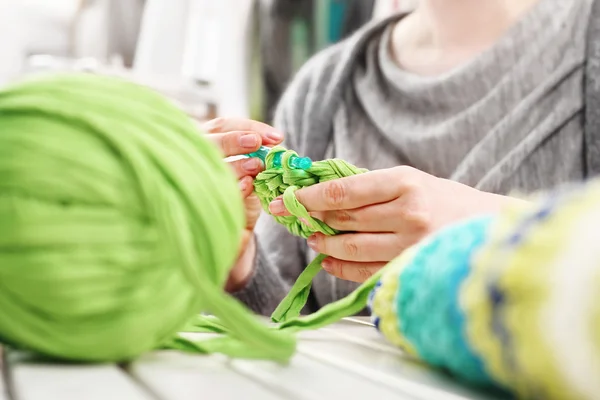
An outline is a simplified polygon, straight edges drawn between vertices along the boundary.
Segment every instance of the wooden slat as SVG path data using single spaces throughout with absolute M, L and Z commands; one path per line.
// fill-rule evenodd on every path
M 290 393 L 296 394 L 299 399 L 354 399 L 359 400 L 372 398 L 377 399 L 399 399 L 408 400 L 413 398 L 396 393 L 388 387 L 382 386 L 374 382 L 364 380 L 359 377 L 350 375 L 344 370 L 328 364 L 322 363 L 312 358 L 300 354 L 292 360 L 291 364 L 285 367 L 265 362 L 259 363 L 247 361 L 233 361 L 233 368 L 238 372 L 272 387 L 283 395 Z
M 296 357 L 287 367 L 264 361 L 230 360 L 217 356 L 186 355 L 173 352 L 163 352 L 144 357 L 131 367 L 131 373 L 165 400 L 195 400 L 199 398 L 239 399 L 244 398 L 271 399 L 308 399 L 335 398 L 354 399 L 375 398 L 396 399 L 390 390 L 372 383 L 354 379 L 347 381 L 347 375 L 342 371 L 301 356 Z M 345 382 L 340 387 L 339 382 Z
M 15 400 L 114 400 L 156 400 L 116 365 L 71 365 L 42 363 L 34 361 L 28 356 L 18 353 L 11 353 L 7 359 L 14 392 Z
M 194 400 L 201 397 L 226 399 L 253 398 L 269 399 L 274 398 L 298 399 L 341 398 L 348 400 L 370 398 L 409 400 L 413 399 L 426 400 L 487 400 L 495 398 L 471 390 L 450 379 L 408 359 L 401 351 L 384 340 L 376 330 L 363 321 L 354 322 L 344 321 L 329 328 L 316 331 L 303 332 L 300 336 L 299 351 L 288 366 L 263 361 L 231 360 L 218 356 L 209 357 L 171 352 L 161 352 L 145 356 L 131 366 L 131 373 L 165 400 Z M 188 334 L 189 337 L 202 338 L 202 334 Z
M 462 400 L 494 400 L 500 398 L 488 393 L 483 393 L 474 390 L 441 373 L 435 371 L 418 362 L 412 360 L 398 349 L 389 344 L 374 328 L 357 324 L 342 323 L 316 332 L 303 332 L 299 353 L 320 362 L 329 364 L 345 371 L 350 376 L 359 377 L 364 380 L 369 380 L 393 389 L 398 394 L 403 392 L 408 398 Z
M 33 360 L 21 353 L 10 352 L 7 358 L 10 369 L 12 400 L 113 400 L 194 400 L 205 398 L 232 399 L 256 398 L 261 400 L 282 399 L 305 400 L 326 398 L 347 400 L 371 398 L 391 400 L 489 400 L 497 398 L 473 391 L 450 378 L 409 359 L 402 351 L 388 343 L 366 320 L 342 322 L 321 330 L 301 333 L 298 353 L 287 366 L 264 361 L 232 360 L 219 355 L 211 356 L 192 355 L 176 352 L 156 352 L 145 355 L 124 370 L 112 365 L 92 366 L 44 364 Z M 188 334 L 199 339 L 207 336 L 200 334 Z M 3 397 L 0 390 L 0 400 L 9 400 Z
M 162 399 L 167 400 L 191 400 L 216 398 L 224 400 L 253 399 L 267 400 L 280 398 L 272 390 L 257 382 L 233 371 L 224 357 L 214 356 L 189 355 L 175 352 L 158 352 L 145 356 L 130 366 L 129 372 L 148 387 Z
M 1 345 L 0 348 L 0 400 L 7 400 L 9 399 L 8 394 L 8 386 L 4 380 L 4 375 L 3 354 L 3 349 Z

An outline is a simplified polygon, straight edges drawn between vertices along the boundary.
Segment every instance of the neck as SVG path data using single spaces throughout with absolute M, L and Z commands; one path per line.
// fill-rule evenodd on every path
M 420 5 L 416 11 L 417 17 L 421 21 L 424 35 L 429 36 L 430 44 L 439 48 L 452 47 L 466 45 L 486 45 L 494 42 L 538 0 L 421 0 Z
M 398 64 L 403 68 L 419 74 L 429 75 L 442 73 L 468 60 L 492 45 L 539 0 L 421 0 L 415 11 L 400 21 L 394 30 L 391 50 Z

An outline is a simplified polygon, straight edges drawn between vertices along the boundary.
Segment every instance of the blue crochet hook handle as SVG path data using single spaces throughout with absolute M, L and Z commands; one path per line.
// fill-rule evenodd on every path
M 291 156 L 288 160 L 289 167 L 297 169 L 308 170 L 312 165 L 312 161 L 310 158 L 306 157 Z M 256 152 L 250 153 L 246 156 L 251 157 L 260 158 L 264 162 L 266 161 L 266 157 L 271 149 L 265 146 L 261 146 Z M 274 167 L 281 167 L 281 159 L 284 152 L 279 152 L 275 154 L 273 162 Z

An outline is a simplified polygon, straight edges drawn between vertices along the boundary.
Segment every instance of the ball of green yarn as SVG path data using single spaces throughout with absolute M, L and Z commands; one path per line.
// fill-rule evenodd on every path
M 130 359 L 160 345 L 174 336 L 190 317 L 201 311 L 225 314 L 222 289 L 237 255 L 244 220 L 243 205 L 235 178 L 217 149 L 200 134 L 186 115 L 161 96 L 146 88 L 117 79 L 87 75 L 61 75 L 24 81 L 0 91 L 0 341 L 61 359 L 92 361 L 114 361 Z

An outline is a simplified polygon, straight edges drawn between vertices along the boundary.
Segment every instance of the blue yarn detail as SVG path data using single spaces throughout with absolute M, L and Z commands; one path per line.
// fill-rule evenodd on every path
M 503 271 L 504 257 L 498 256 L 497 261 L 500 267 L 496 268 L 490 268 L 486 290 L 489 302 L 492 306 L 492 316 L 491 327 L 496 337 L 501 342 L 503 350 L 502 354 L 504 365 L 516 375 L 520 374 L 519 365 L 515 357 L 515 350 L 511 332 L 504 324 L 502 316 L 506 305 L 506 296 L 499 284 L 499 279 L 502 275 Z M 523 214 L 518 222 L 513 226 L 512 231 L 504 241 L 494 244 L 502 249 L 500 250 L 511 253 L 517 251 L 524 241 L 528 239 L 531 235 L 531 230 L 548 220 L 558 208 L 560 204 L 571 197 L 580 195 L 581 190 L 571 191 L 555 191 L 551 193 L 542 201 L 534 212 Z M 498 252 L 499 255 L 503 253 Z
M 380 317 L 374 313 L 373 308 L 373 304 L 375 297 L 376 294 L 381 287 L 382 283 L 380 279 L 376 284 L 372 291 L 369 294 L 367 304 L 368 309 L 371 315 L 371 321 L 374 325 L 377 330 L 381 330 L 379 329 L 380 323 Z
M 458 303 L 460 286 L 470 271 L 470 262 L 474 252 L 484 243 L 487 230 L 493 218 L 485 216 L 466 221 L 441 230 L 421 246 L 414 258 L 405 268 L 399 277 L 401 290 L 396 298 L 400 333 L 412 343 L 422 359 L 433 366 L 447 369 L 456 376 L 474 384 L 485 386 L 493 385 L 493 381 L 485 371 L 482 360 L 470 349 L 464 333 L 465 317 Z

